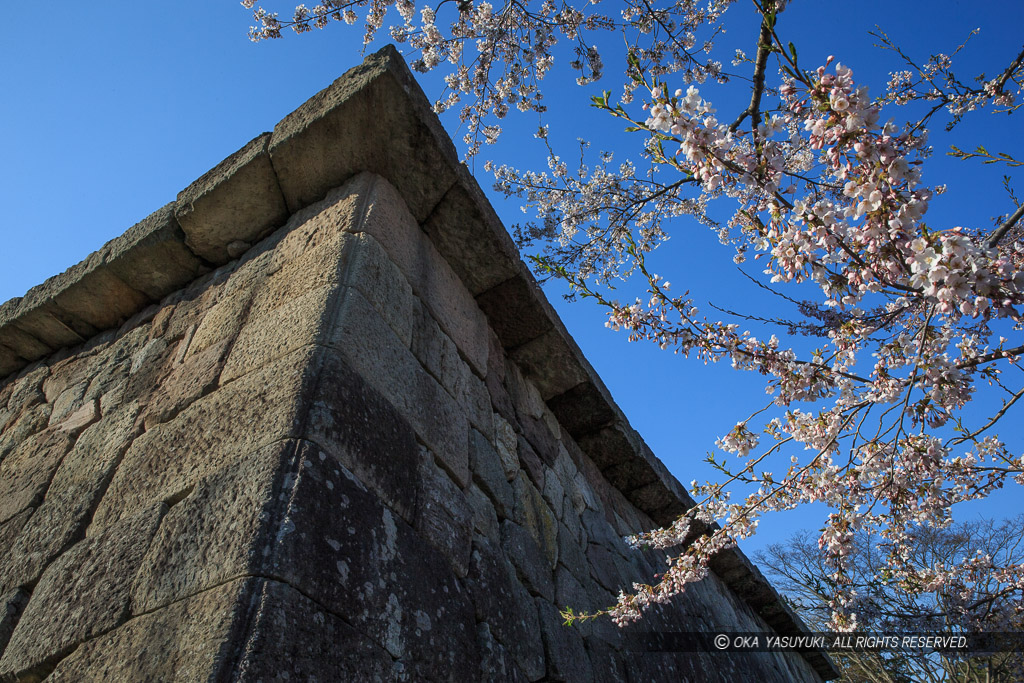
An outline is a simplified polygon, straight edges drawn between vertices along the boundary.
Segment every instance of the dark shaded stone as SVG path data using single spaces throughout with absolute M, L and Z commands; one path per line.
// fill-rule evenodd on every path
M 388 653 L 321 605 L 287 585 L 276 581 L 260 581 L 256 587 L 254 601 L 257 606 L 250 631 L 246 637 L 234 680 L 239 682 L 258 681 L 391 681 L 392 660 Z
M 449 477 L 435 465 L 429 451 L 425 451 L 420 460 L 420 474 L 417 484 L 416 509 L 413 526 L 426 540 L 448 558 L 457 576 L 464 578 L 467 574 L 472 545 L 472 533 L 474 522 L 474 511 L 467 497 Z
M 477 295 L 518 273 L 519 255 L 507 232 L 475 180 L 463 164 L 457 167 L 458 181 L 447 192 L 424 223 L 423 228 L 439 251 L 449 262 L 472 294 Z
M 548 679 L 560 681 L 591 681 L 595 680 L 589 657 L 579 632 L 572 626 L 566 625 L 558 610 L 550 602 L 537 598 L 536 602 L 538 610 L 540 627 L 546 656 Z
M 499 516 L 507 519 L 511 516 L 514 504 L 512 487 L 508 483 L 505 471 L 498 453 L 487 439 L 473 428 L 470 432 L 470 466 L 474 479 L 479 486 L 490 498 Z
M 278 526 L 273 549 L 267 553 L 261 574 L 285 581 L 308 596 L 316 596 L 318 602 L 386 649 L 394 658 L 416 662 L 416 669 L 427 679 L 448 678 L 451 672 L 460 672 L 476 660 L 476 637 L 471 599 L 454 576 L 448 560 L 357 481 L 353 475 L 332 458 L 306 442 L 297 473 L 287 487 L 287 509 Z
M 504 556 L 485 539 L 476 537 L 469 574 L 466 581 L 471 593 L 477 621 L 486 622 L 493 637 L 507 649 L 528 680 L 537 680 L 544 672 L 544 655 L 536 609 L 531 597 L 515 578 L 515 570 Z
M 509 520 L 501 522 L 502 551 L 510 559 L 520 580 L 533 594 L 539 595 L 550 602 L 554 596 L 554 587 L 548 562 L 533 537 L 522 527 Z
M 15 588 L 0 596 L 0 654 L 4 651 L 27 603 L 30 596 L 29 592 L 21 588 Z
M 311 406 L 305 436 L 320 445 L 407 521 L 413 520 L 416 494 L 420 489 L 418 481 L 420 451 L 413 428 L 391 403 L 378 392 L 344 359 L 332 352 L 325 352 L 319 372 L 316 399 Z
M 539 300 L 542 296 L 536 283 L 525 271 L 525 266 L 519 266 L 522 270 L 519 274 L 476 296 L 478 304 L 488 317 L 488 321 L 500 340 L 504 349 L 514 349 L 540 336 L 552 328 L 553 324 L 544 307 L 539 304 Z
M 564 430 L 568 432 L 574 439 L 597 430 L 612 423 L 616 416 L 605 394 L 591 382 L 582 382 L 574 387 L 548 400 L 548 406 L 556 417 Z

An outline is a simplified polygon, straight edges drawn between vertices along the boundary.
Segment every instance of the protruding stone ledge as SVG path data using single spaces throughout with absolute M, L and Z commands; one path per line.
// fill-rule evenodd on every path
M 268 150 L 271 134 L 265 132 L 248 143 L 198 179 L 178 194 L 175 215 L 186 236 L 186 243 L 192 251 L 211 263 L 222 264 L 236 257 L 230 245 L 241 242 L 249 246 L 285 223 L 290 215 L 273 168 Z
M 401 56 L 393 46 L 387 46 L 319 92 L 275 126 L 269 149 L 274 168 L 289 209 L 293 212 L 324 197 L 327 192 L 359 172 L 368 171 L 382 176 L 398 189 L 417 221 L 424 222 L 458 178 L 459 165 L 457 152 Z

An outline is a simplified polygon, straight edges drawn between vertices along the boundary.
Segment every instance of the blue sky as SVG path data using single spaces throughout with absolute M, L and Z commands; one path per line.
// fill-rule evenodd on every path
M 0 180 L 0 301 L 4 301 L 70 266 L 168 201 L 182 188 L 361 60 L 361 28 L 335 25 L 324 31 L 254 45 L 246 37 L 251 15 L 234 0 L 139 3 L 114 0 L 100 4 L 72 3 L 50 12 L 43 21 L 26 13 L 24 21 L 38 24 L 31 30 L 8 31 L 0 48 L 0 86 L 5 94 L 0 123 L 5 135 Z M 761 378 L 678 358 L 647 345 L 632 344 L 603 327 L 604 315 L 588 303 L 565 304 L 553 288 L 548 292 L 570 329 L 638 431 L 683 483 L 710 475 L 700 462 L 717 437 L 764 402 Z M 796 0 L 779 21 L 780 31 L 798 44 L 801 61 L 812 67 L 833 52 L 877 93 L 896 61 L 872 48 L 867 31 L 878 23 L 920 60 L 934 51 L 951 51 L 974 28 L 982 28 L 966 53 L 967 75 L 1007 62 L 1021 49 L 1022 4 L 953 1 L 829 3 Z M 738 307 L 756 300 L 757 292 L 735 274 L 727 252 L 703 228 L 680 224 L 672 241 L 656 258 L 658 271 L 721 307 Z M 1003 171 L 936 158 L 936 182 L 949 182 L 951 192 L 933 205 L 931 219 L 940 225 L 987 225 L 990 217 L 1011 210 L 998 185 Z M 552 130 L 565 130 L 562 151 L 572 157 L 574 136 L 599 136 L 603 144 L 620 145 L 602 114 L 587 109 L 590 92 L 551 84 Z M 508 119 L 503 140 L 480 156 L 522 166 L 543 163 L 543 150 L 533 138 L 535 116 Z M 987 117 L 958 131 L 957 144 L 968 149 L 979 143 L 1020 155 L 1019 117 Z M 769 540 L 780 540 L 798 527 L 818 525 L 815 514 L 789 515 L 764 523 L 754 548 Z M 744 47 L 751 53 L 756 28 L 746 3 L 730 9 L 739 21 L 722 42 Z M 611 40 L 604 56 L 608 75 L 598 87 L 618 91 L 622 41 Z M 492 195 L 491 200 L 508 226 L 524 218 L 517 204 Z M 1013 495 L 1005 495 L 973 512 L 1019 511 Z M 443 120 L 454 138 L 462 137 L 453 116 Z M 488 191 L 492 181 L 476 163 L 478 181 Z M 437 78 L 423 81 L 429 96 L 437 94 Z M 936 137 L 937 158 L 946 145 Z M 705 95 L 720 104 L 712 90 Z

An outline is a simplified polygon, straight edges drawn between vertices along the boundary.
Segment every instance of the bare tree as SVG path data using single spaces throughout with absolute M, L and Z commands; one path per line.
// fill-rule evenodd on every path
M 1020 588 L 1003 582 L 994 573 L 981 570 L 956 582 L 931 585 L 910 585 L 902 581 L 878 580 L 888 574 L 883 540 L 860 532 L 853 537 L 846 578 L 852 582 L 846 586 L 857 595 L 854 608 L 859 616 L 859 632 L 883 634 L 934 633 L 971 635 L 1021 632 L 1024 627 L 1024 605 Z M 907 648 L 896 648 L 879 652 L 864 651 L 832 652 L 842 673 L 842 682 L 899 683 L 905 681 L 954 682 L 1011 682 L 1024 680 L 1024 656 L 1018 651 L 947 653 Z M 812 629 L 827 631 L 831 613 L 829 605 L 839 587 L 832 568 L 823 556 L 814 534 L 803 530 L 784 543 L 771 545 L 756 558 L 788 601 Z M 916 531 L 909 561 L 923 572 L 975 557 L 987 557 L 995 564 L 1021 564 L 1024 560 L 1024 514 L 998 523 L 989 519 L 959 523 L 944 529 L 923 526 Z

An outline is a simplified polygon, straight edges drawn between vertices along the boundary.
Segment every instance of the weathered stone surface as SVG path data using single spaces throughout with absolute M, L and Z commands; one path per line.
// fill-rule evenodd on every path
M 501 462 L 506 480 L 511 481 L 519 471 L 518 440 L 512 425 L 500 415 L 494 414 L 495 434 L 495 447 Z
M 25 410 L 35 405 L 46 401 L 46 397 L 42 390 L 42 386 L 50 371 L 47 366 L 39 366 L 14 382 L 7 405 L 15 414 L 19 414 Z
M 157 425 L 135 440 L 125 455 L 96 511 L 90 535 L 124 516 L 158 501 L 175 500 L 202 478 L 266 444 L 299 435 L 302 397 L 308 395 L 314 374 L 311 365 L 317 354 L 316 348 L 303 348 L 257 372 L 253 372 L 195 402 L 169 422 Z
M 420 489 L 419 477 L 421 461 L 415 431 L 394 406 L 379 393 L 336 352 L 328 351 L 322 354 L 315 397 L 309 409 L 304 436 L 317 444 L 347 468 L 401 517 L 411 523 L 414 518 L 417 493 Z
M 347 288 L 330 342 L 371 385 L 391 402 L 413 426 L 417 433 L 463 488 L 469 481 L 468 428 L 466 417 L 455 401 L 434 378 L 430 376 L 358 291 Z
M 366 184 L 366 208 L 361 220 L 346 229 L 353 231 L 369 233 L 379 242 L 410 283 L 414 293 L 421 300 L 440 327 L 454 342 L 479 377 L 485 377 L 489 349 L 487 320 L 462 282 L 419 227 L 396 189 L 382 178 L 362 175 Z
M 548 563 L 548 569 L 553 568 L 557 560 L 558 555 L 557 536 L 557 520 L 540 493 L 521 471 L 513 483 L 514 498 L 515 502 L 513 518 L 527 530 L 540 547 Z
M 419 222 L 425 219 L 456 180 L 457 153 L 430 109 L 429 103 L 395 49 L 390 45 L 371 56 L 361 65 L 351 70 L 286 117 L 275 127 L 269 151 L 288 207 L 293 212 L 323 197 L 326 192 L 362 170 L 378 173 L 397 187 Z M 388 130 L 388 144 L 382 146 L 367 130 Z
M 244 643 L 247 619 L 261 582 L 255 579 L 240 578 L 154 612 L 131 619 L 114 630 L 84 643 L 59 663 L 47 680 L 67 683 L 119 681 L 207 681 L 228 679 L 230 667 L 235 660 L 234 654 Z
M 17 588 L 0 595 L 0 654 L 4 651 L 28 600 L 30 595 L 25 589 Z
M 475 484 L 471 484 L 466 493 L 467 499 L 473 511 L 473 529 L 488 539 L 494 545 L 500 544 L 500 529 L 496 513 L 490 499 Z
M 298 441 L 288 440 L 271 444 L 239 459 L 227 467 L 200 480 L 192 491 L 170 509 L 144 558 L 132 589 L 132 612 L 142 614 L 207 590 L 238 576 L 258 574 L 272 545 L 283 500 L 280 496 L 287 496 L 286 480 L 297 465 Z
M 500 456 L 484 435 L 474 429 L 470 433 L 470 466 L 473 473 L 473 478 L 482 491 L 490 497 L 497 513 L 503 518 L 512 518 L 514 504 L 513 491 L 506 478 L 506 473 Z
M 472 546 L 472 532 L 474 511 L 467 497 L 444 472 L 435 465 L 429 452 L 425 452 L 420 461 L 420 475 L 417 488 L 416 511 L 413 526 L 423 537 L 450 560 L 457 576 L 466 577 Z
M 440 328 L 423 306 L 419 303 L 415 309 L 411 350 L 427 370 L 456 400 L 465 412 L 471 424 L 490 438 L 493 432 L 493 422 L 490 400 L 485 383 L 474 374 L 467 363 L 460 357 L 457 347 Z
M 392 657 L 416 664 L 416 679 L 446 679 L 463 670 L 477 659 L 473 610 L 469 598 L 451 570 L 448 560 L 370 493 L 351 474 L 330 457 L 311 449 L 304 451 L 300 466 L 288 493 L 288 506 L 262 574 L 279 578 L 309 596 L 316 596 L 319 603 L 385 648 Z
M 539 337 L 515 348 L 510 355 L 523 369 L 527 377 L 535 383 L 542 397 L 546 400 L 564 393 L 587 380 L 588 376 L 573 347 L 568 343 L 561 329 L 553 328 Z
M 477 295 L 508 279 L 518 272 L 519 258 L 518 251 L 484 194 L 465 166 L 460 164 L 458 168 L 459 181 L 447 192 L 428 219 L 423 224 L 423 228 L 439 251 L 452 266 L 472 294 Z
M 249 316 L 245 325 L 239 332 L 223 371 L 223 382 L 228 383 L 248 373 L 256 371 L 304 346 L 313 344 L 325 337 L 329 323 L 329 314 L 336 292 L 336 285 L 327 285 L 309 292 L 259 316 Z
M 192 281 L 207 269 L 185 245 L 185 236 L 174 217 L 175 204 L 171 203 L 158 210 L 103 247 L 101 251 L 106 265 L 113 274 L 131 288 L 144 294 L 151 301 L 155 301 Z
M 26 508 L 38 506 L 57 468 L 73 443 L 73 437 L 61 430 L 45 430 L 23 441 L 0 462 L 0 523 L 5 522 Z
M 49 404 L 40 404 L 29 408 L 8 426 L 0 436 L 0 461 L 7 457 L 16 447 L 22 444 L 30 437 L 39 433 L 46 428 L 52 408 Z
M 544 674 L 544 654 L 535 604 L 527 591 L 515 580 L 515 570 L 501 552 L 484 539 L 478 537 L 475 541 L 467 583 L 471 592 L 477 621 L 486 622 L 493 637 L 506 648 L 527 679 L 534 682 Z
M 590 681 L 595 680 L 590 660 L 579 632 L 574 627 L 565 625 L 557 609 L 549 602 L 538 598 L 536 602 L 538 610 L 540 627 L 546 655 L 548 679 L 566 681 Z
M 254 603 L 258 606 L 233 679 L 240 682 L 273 681 L 352 681 L 383 682 L 393 680 L 391 658 L 388 653 L 319 604 L 287 585 L 276 581 L 262 581 L 257 585 Z
M 552 323 L 545 309 L 538 304 L 539 288 L 531 276 L 526 272 L 525 267 L 520 265 L 520 271 L 516 276 L 498 284 L 477 296 L 477 301 L 505 349 L 515 349 L 537 338 L 552 329 Z
M 495 680 L 508 681 L 515 683 L 524 683 L 528 680 L 521 671 L 506 648 L 496 641 L 491 634 L 489 625 L 481 622 L 478 626 L 478 643 L 481 655 L 478 682 L 483 683 L 490 683 Z
M 156 505 L 124 520 L 104 534 L 81 542 L 66 552 L 43 573 L 0 661 L 0 674 L 13 673 L 24 679 L 45 676 L 57 661 L 65 656 L 78 644 L 112 629 L 124 622 L 129 615 L 129 588 L 142 557 L 167 507 Z
M 267 150 L 272 135 L 264 133 L 251 141 L 194 182 L 178 194 L 175 215 L 186 237 L 185 242 L 192 251 L 211 263 L 222 264 L 238 256 L 228 253 L 228 245 L 237 241 L 254 242 L 285 222 L 289 214 Z
M 108 415 L 82 433 L 57 470 L 41 504 L 24 525 L 19 536 L 6 553 L 0 553 L 0 592 L 19 586 L 30 585 L 38 579 L 47 565 L 73 543 L 83 536 L 88 519 L 111 477 L 121 456 L 135 434 L 134 421 L 138 405 L 130 404 Z
M 550 602 L 554 596 L 554 587 L 549 565 L 533 537 L 522 527 L 509 520 L 501 522 L 502 551 L 511 561 L 516 570 L 516 574 L 528 590 Z
M 232 340 L 226 339 L 190 357 L 174 368 L 172 372 L 160 385 L 147 406 L 144 424 L 147 431 L 157 424 L 171 420 L 184 409 L 216 387 Z

